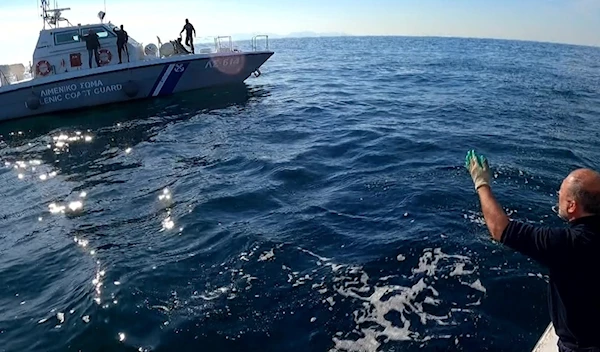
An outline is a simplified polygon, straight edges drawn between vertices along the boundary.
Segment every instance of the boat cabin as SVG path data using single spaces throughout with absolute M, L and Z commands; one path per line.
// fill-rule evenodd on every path
M 44 22 L 44 27 L 40 32 L 34 53 L 31 68 L 31 75 L 34 79 L 81 70 L 91 70 L 106 66 L 119 65 L 119 54 L 117 44 L 117 34 L 121 29 L 109 22 L 104 24 L 103 20 L 105 15 L 103 11 L 98 12 L 99 23 L 83 25 L 73 25 L 65 18 L 61 17 L 63 11 L 71 10 L 68 8 L 50 9 L 49 0 L 41 0 L 42 15 Z M 179 55 L 186 55 L 191 53 L 181 44 L 181 38 L 164 43 L 157 36 L 158 46 L 151 43 L 144 47 L 128 35 L 126 50 L 122 52 L 122 63 L 151 60 Z M 202 48 L 197 51 L 201 54 L 238 52 L 233 47 L 230 36 L 215 38 L 215 49 Z M 97 51 L 97 59 L 92 51 L 88 51 L 85 38 L 91 33 L 95 33 L 99 39 L 100 47 Z M 253 37 L 253 48 L 256 49 L 254 40 L 258 37 L 265 37 L 268 45 L 268 37 L 263 35 Z M 228 44 L 223 46 L 222 39 L 228 39 Z M 60 27 L 60 22 L 66 22 L 68 26 Z
M 78 70 L 84 70 L 92 68 L 119 64 L 117 41 L 117 31 L 121 29 L 110 23 L 82 25 L 45 29 L 41 30 L 33 56 L 32 69 L 33 79 Z M 126 49 L 122 54 L 122 62 L 127 63 L 144 59 L 144 53 L 141 45 L 129 36 Z M 86 47 L 85 36 L 92 32 L 99 36 L 98 63 L 91 51 L 91 58 Z

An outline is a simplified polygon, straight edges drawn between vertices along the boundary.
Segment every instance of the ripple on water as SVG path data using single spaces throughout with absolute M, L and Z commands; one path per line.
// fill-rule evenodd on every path
M 197 286 L 187 299 L 181 291 L 190 292 L 189 286 L 179 291 L 177 298 L 171 297 L 162 302 L 155 302 L 148 308 L 170 317 L 172 326 L 175 320 L 182 322 L 176 329 L 184 336 L 191 336 L 213 348 L 223 348 L 226 340 L 233 341 L 237 339 L 251 347 L 257 342 L 251 337 L 277 330 L 276 325 L 294 323 L 296 327 L 294 335 L 323 330 L 328 333 L 334 350 L 354 351 L 363 350 L 376 351 L 383 341 L 410 341 L 420 343 L 435 339 L 446 339 L 454 343 L 451 331 L 457 324 L 474 324 L 473 309 L 479 305 L 486 291 L 477 273 L 477 267 L 468 256 L 444 254 L 439 248 L 426 248 L 416 257 L 406 255 L 401 266 L 409 270 L 393 270 L 389 273 L 377 273 L 376 278 L 361 265 L 342 264 L 303 248 L 280 244 L 270 248 L 263 245 L 252 246 L 237 257 L 219 265 L 205 266 L 203 270 L 214 273 L 215 279 L 202 290 Z M 219 333 L 199 334 L 194 326 L 218 323 L 224 329 Z M 446 292 L 454 292 L 452 305 L 443 303 Z M 230 322 L 243 321 L 242 329 L 238 330 Z M 185 308 L 176 306 L 178 302 L 186 302 Z M 216 336 L 227 335 L 225 340 Z M 184 315 L 189 319 L 178 318 Z

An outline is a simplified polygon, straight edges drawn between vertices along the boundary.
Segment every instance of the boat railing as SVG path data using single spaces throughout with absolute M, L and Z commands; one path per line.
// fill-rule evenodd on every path
M 0 71 L 0 87 L 7 86 L 11 84 L 4 72 L 1 69 Z
M 216 52 L 220 53 L 221 52 L 232 52 L 234 51 L 233 46 L 233 44 L 231 36 L 219 36 L 215 38 L 215 48 Z M 226 40 L 225 44 L 221 41 Z
M 265 50 L 269 50 L 269 46 L 268 35 L 257 35 L 252 38 L 252 50 L 254 51 L 258 51 L 258 39 L 260 38 L 264 38 L 265 40 Z

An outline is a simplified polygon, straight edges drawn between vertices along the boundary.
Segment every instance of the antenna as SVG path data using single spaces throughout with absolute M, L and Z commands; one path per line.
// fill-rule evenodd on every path
M 41 5 L 42 13 L 41 17 L 43 18 L 44 22 L 43 28 L 46 29 L 46 24 L 51 28 L 59 28 L 59 21 L 65 21 L 72 26 L 72 24 L 65 18 L 61 17 L 61 11 L 66 11 L 71 9 L 69 8 L 57 8 L 57 1 L 55 0 L 55 8 L 51 10 L 48 0 L 41 0 Z
M 103 23 L 103 20 L 106 14 L 106 0 L 104 0 L 104 11 L 100 11 L 98 14 L 98 18 L 100 19 L 101 23 Z

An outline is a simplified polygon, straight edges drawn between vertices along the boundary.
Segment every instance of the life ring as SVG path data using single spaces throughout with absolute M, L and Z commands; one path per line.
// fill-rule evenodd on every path
M 99 63 L 101 67 L 110 63 L 112 59 L 112 53 L 107 49 L 100 49 L 98 53 Z
M 36 65 L 36 75 L 46 76 L 47 75 L 51 72 L 51 67 L 50 63 L 46 60 L 40 60 Z

